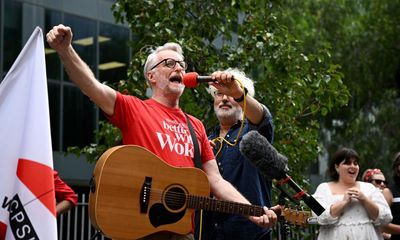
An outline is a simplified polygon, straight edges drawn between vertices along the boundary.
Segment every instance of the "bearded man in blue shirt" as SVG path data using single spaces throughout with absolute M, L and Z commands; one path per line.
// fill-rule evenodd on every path
M 223 85 L 216 82 L 209 82 L 210 92 L 214 99 L 214 110 L 220 124 L 216 126 L 210 137 L 220 172 L 224 179 L 228 181 L 254 205 L 271 207 L 271 191 L 272 185 L 271 181 L 265 179 L 255 166 L 246 157 L 242 155 L 239 149 L 240 142 L 244 134 L 252 130 L 255 130 L 265 137 L 272 143 L 274 135 L 272 116 L 266 106 L 258 102 L 254 97 L 254 86 L 252 80 L 246 77 L 244 73 L 236 69 L 226 69 L 228 70 L 213 72 L 212 78 L 227 79 Z M 251 222 L 246 216 L 209 212 L 204 211 L 201 216 L 196 213 L 196 239 L 217 240 L 271 240 L 271 229 L 267 228 L 262 228 Z

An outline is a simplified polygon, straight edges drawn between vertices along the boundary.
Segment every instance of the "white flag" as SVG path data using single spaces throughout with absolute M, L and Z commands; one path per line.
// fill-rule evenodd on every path
M 36 239 L 53 240 L 57 239 L 57 229 L 53 172 L 53 166 L 48 99 L 43 35 L 41 30 L 38 26 L 34 31 L 8 73 L 0 85 L 0 193 L 0 239 Z

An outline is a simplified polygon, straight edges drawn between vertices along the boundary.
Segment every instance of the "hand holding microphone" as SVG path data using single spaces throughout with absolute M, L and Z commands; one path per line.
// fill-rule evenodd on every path
M 207 83 L 217 89 L 219 93 L 236 98 L 240 98 L 243 94 L 242 84 L 239 79 L 237 79 L 230 73 L 223 71 L 216 71 L 210 76 L 199 76 L 197 72 L 192 72 L 185 74 L 183 78 L 183 82 L 186 87 L 192 88 L 196 87 L 201 83 Z

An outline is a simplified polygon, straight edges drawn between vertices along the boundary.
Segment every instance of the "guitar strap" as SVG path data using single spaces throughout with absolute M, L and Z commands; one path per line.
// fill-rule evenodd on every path
M 201 160 L 200 151 L 196 135 L 189 118 L 187 114 L 185 112 L 185 115 L 187 123 L 191 136 L 193 142 L 194 150 L 194 156 L 193 160 L 196 167 L 200 169 L 202 169 Z M 194 214 L 194 219 L 198 218 L 197 217 L 198 214 L 200 218 L 199 223 L 200 221 L 199 232 L 198 240 L 202 240 L 202 233 L 203 213 L 203 209 L 201 209 L 199 215 L 197 210 Z
M 200 151 L 196 135 L 189 118 L 188 117 L 188 116 L 185 112 L 185 115 L 187 123 L 191 136 L 193 142 L 194 150 L 194 156 L 193 160 L 196 167 L 200 169 L 202 168 L 201 162 Z

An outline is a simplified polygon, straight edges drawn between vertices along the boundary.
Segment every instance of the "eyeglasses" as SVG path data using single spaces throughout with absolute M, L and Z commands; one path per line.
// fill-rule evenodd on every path
M 187 63 L 184 61 L 177 61 L 173 59 L 169 58 L 165 59 L 163 59 L 163 60 L 159 62 L 150 69 L 151 70 L 152 70 L 162 63 L 166 62 L 165 63 L 165 66 L 172 69 L 173 68 L 176 66 L 176 63 L 180 63 L 179 64 L 185 71 L 187 68 Z
M 215 97 L 218 98 L 223 98 L 224 94 L 218 91 L 215 91 L 214 94 Z
M 371 179 L 370 182 L 374 182 L 379 185 L 381 185 L 383 182 L 386 186 L 387 185 L 387 181 L 383 180 L 375 179 Z

